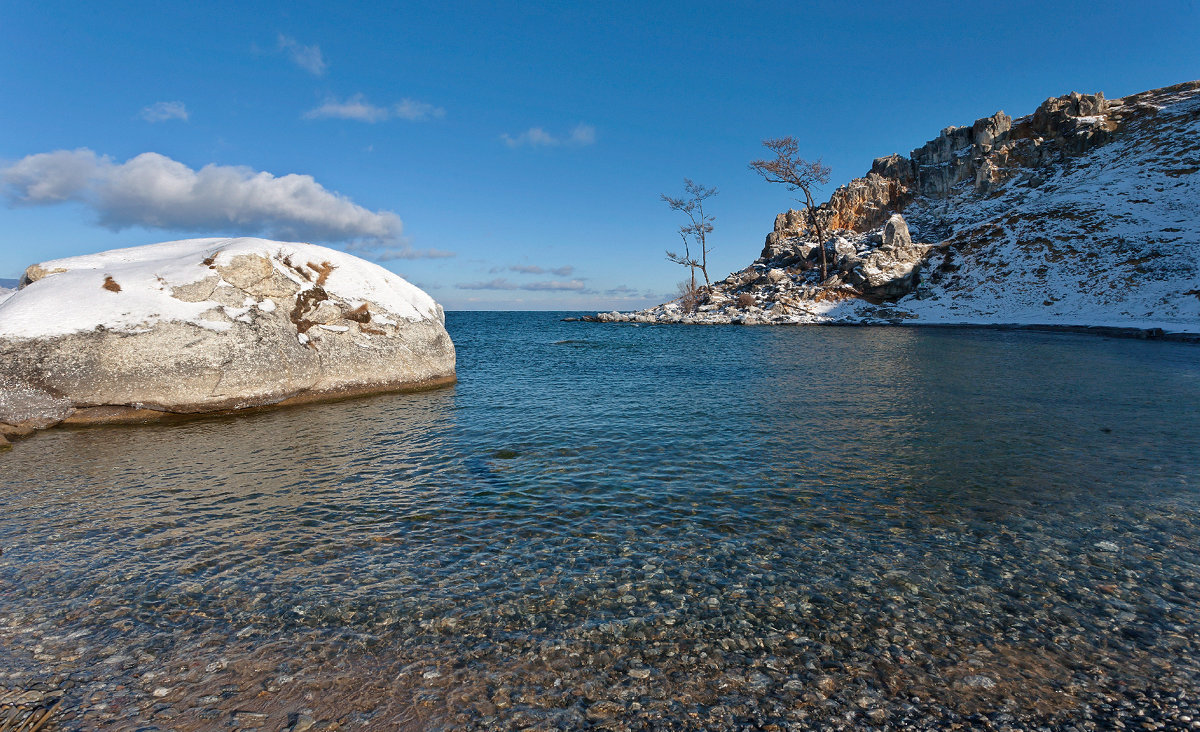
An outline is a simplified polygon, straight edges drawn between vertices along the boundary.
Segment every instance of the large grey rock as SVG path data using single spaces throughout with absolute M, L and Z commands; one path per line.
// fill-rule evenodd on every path
M 240 238 L 142 247 L 33 266 L 26 273 L 25 286 L 0 305 L 0 422 L 42 427 L 84 414 L 117 419 L 125 410 L 151 410 L 159 413 L 200 413 L 451 383 L 455 379 L 455 350 L 444 326 L 443 309 L 403 279 L 373 264 L 323 247 Z M 155 260 L 153 246 L 166 247 L 167 255 Z M 116 292 L 101 283 L 111 281 L 121 289 Z
M 847 281 L 859 289 L 867 297 L 889 300 L 897 299 L 914 291 L 919 281 L 921 265 L 928 252 L 928 246 L 913 243 L 906 221 L 900 214 L 893 214 L 884 226 L 881 246 L 865 254 L 857 263 L 855 269 L 847 276 Z
M 906 248 L 911 247 L 912 243 L 911 236 L 907 224 L 904 219 L 900 214 L 893 214 L 885 224 L 883 232 L 883 246 L 886 248 Z

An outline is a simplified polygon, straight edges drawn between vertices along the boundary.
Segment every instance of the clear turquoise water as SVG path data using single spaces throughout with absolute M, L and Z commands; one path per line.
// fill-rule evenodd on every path
M 559 322 L 560 313 L 449 313 L 448 327 L 459 351 L 459 383 L 453 388 L 163 426 L 50 431 L 0 457 L 0 689 L 45 684 L 67 689 L 65 725 L 205 729 L 234 723 L 237 710 L 268 714 L 265 727 L 280 728 L 301 711 L 321 721 L 374 728 L 799 727 L 965 723 L 987 714 L 996 725 L 1116 719 L 1157 699 L 1200 692 L 1200 527 L 1200 348 L 1190 345 L 1023 332 L 881 328 L 638 327 Z

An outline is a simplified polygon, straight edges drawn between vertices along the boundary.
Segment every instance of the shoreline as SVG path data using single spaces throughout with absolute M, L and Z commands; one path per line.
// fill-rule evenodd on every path
M 391 394 L 407 394 L 432 391 L 457 384 L 457 373 L 451 375 L 393 385 L 360 386 L 317 392 L 304 392 L 277 402 L 238 408 L 191 412 L 174 412 L 122 405 L 101 405 L 81 407 L 60 422 L 40 428 L 0 423 L 0 451 L 9 450 L 14 441 L 25 439 L 47 430 L 58 429 L 86 429 L 98 427 L 180 423 L 209 418 L 234 417 L 305 405 L 333 403 Z
M 1171 331 L 1158 327 L 1143 328 L 1134 326 L 1086 325 L 1019 323 L 928 323 L 899 321 L 859 322 L 831 321 L 823 322 L 807 322 L 759 323 L 662 321 L 658 320 L 646 322 L 634 320 L 614 321 L 601 319 L 596 316 L 564 317 L 561 322 L 580 322 L 615 325 L 715 326 L 772 327 L 831 327 L 854 328 L 877 327 L 925 328 L 955 330 L 973 329 L 1007 331 L 1021 331 L 1080 334 L 1115 338 L 1190 343 L 1200 343 L 1200 332 L 1180 331 Z

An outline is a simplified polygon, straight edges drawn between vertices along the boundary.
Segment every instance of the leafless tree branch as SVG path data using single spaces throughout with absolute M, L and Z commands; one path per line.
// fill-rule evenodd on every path
M 831 169 L 818 159 L 810 162 L 799 155 L 797 142 L 793 136 L 763 140 L 763 145 L 776 156 L 772 159 L 753 160 L 749 165 L 750 169 L 758 173 L 768 182 L 783 184 L 791 191 L 801 191 L 804 198 L 796 197 L 797 201 L 805 205 L 806 211 L 817 236 L 821 257 L 821 276 L 823 281 L 827 276 L 827 264 L 825 250 L 825 237 L 816 214 L 816 206 L 812 194 L 814 188 L 828 183 Z

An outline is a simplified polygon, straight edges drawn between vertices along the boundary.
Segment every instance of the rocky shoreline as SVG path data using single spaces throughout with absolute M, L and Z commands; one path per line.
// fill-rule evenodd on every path
M 649 324 L 660 325 L 806 325 L 826 327 L 858 328 L 877 327 L 899 327 L 923 329 L 1019 331 L 1076 334 L 1113 338 L 1188 343 L 1200 343 L 1200 332 L 1168 331 L 1158 327 L 1144 328 L 1119 326 L 1006 323 L 918 323 L 901 320 L 879 321 L 827 321 L 806 323 L 796 322 L 775 322 L 744 319 L 740 322 L 711 319 L 685 319 L 662 321 L 647 318 L 642 320 L 637 314 L 615 312 L 563 318 L 563 322 L 618 323 L 641 325 Z
M 792 210 L 779 214 L 758 258 L 749 266 L 688 296 L 641 311 L 600 313 L 582 319 L 595 322 L 624 323 L 779 325 L 802 324 L 908 324 L 1051 328 L 1124 336 L 1192 340 L 1200 331 L 1200 243 L 1193 230 L 1200 211 L 1200 82 L 1190 82 L 1109 101 L 1103 94 L 1071 94 L 1046 100 L 1033 114 L 1014 120 L 1001 111 L 963 127 L 950 127 L 906 157 L 895 154 L 875 160 L 869 174 L 837 189 L 813 214 L 822 226 L 812 228 L 805 212 Z M 818 264 L 824 260 L 831 266 L 823 276 Z M 813 231 L 830 232 L 821 242 Z

